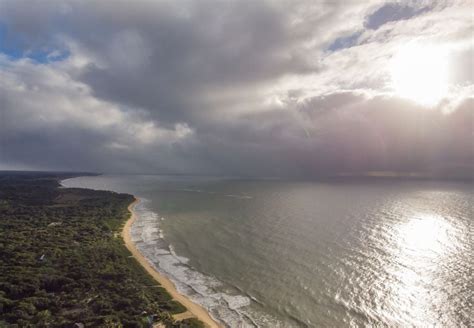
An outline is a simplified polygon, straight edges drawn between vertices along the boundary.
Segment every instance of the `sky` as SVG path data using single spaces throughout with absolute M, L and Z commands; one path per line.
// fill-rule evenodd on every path
M 117 173 L 194 174 L 242 176 L 279 176 L 312 177 L 382 171 L 472 175 L 474 171 L 474 67 L 474 3 L 470 1 L 280 1 L 228 0 L 170 1 L 150 0 L 118 1 L 0 0 L 0 169 L 68 170 Z

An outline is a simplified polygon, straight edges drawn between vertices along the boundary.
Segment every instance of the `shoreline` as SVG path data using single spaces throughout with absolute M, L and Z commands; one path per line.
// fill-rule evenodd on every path
M 128 210 L 131 214 L 130 218 L 126 221 L 121 233 L 126 246 L 133 256 L 142 266 L 171 296 L 174 300 L 182 304 L 188 311 L 171 316 L 177 321 L 189 318 L 195 318 L 203 322 L 206 327 L 213 328 L 222 328 L 223 326 L 215 321 L 203 307 L 193 302 L 188 298 L 178 292 L 172 281 L 156 270 L 152 266 L 144 256 L 139 251 L 136 247 L 131 238 L 131 227 L 137 216 L 133 208 L 140 202 L 139 198 L 135 197 L 135 200 L 128 206 Z

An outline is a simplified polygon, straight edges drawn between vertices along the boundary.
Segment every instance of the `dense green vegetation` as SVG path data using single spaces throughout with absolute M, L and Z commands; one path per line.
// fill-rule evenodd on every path
M 134 200 L 132 195 L 82 189 L 59 188 L 58 180 L 67 177 L 63 174 L 44 174 L 36 173 L 26 174 L 0 172 L 0 327 L 88 327 L 150 327 L 152 322 L 162 322 L 168 327 L 202 327 L 201 323 L 195 320 L 186 320 L 174 323 L 170 314 L 182 312 L 184 308 L 173 300 L 142 268 L 125 247 L 119 233 L 123 224 L 129 216 L 127 206 Z

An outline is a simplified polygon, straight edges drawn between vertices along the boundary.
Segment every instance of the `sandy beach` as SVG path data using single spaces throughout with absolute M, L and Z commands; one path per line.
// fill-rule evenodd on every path
M 129 205 L 128 209 L 131 213 L 131 217 L 126 223 L 122 231 L 122 236 L 126 246 L 132 254 L 137 260 L 156 281 L 171 295 L 173 299 L 177 301 L 187 308 L 187 312 L 180 313 L 173 316 L 173 318 L 177 321 L 193 317 L 198 319 L 204 323 L 207 327 L 212 328 L 223 327 L 214 320 L 205 309 L 178 292 L 172 282 L 153 268 L 148 261 L 138 250 L 132 241 L 130 231 L 131 231 L 131 227 L 136 218 L 136 215 L 133 209 L 141 201 L 137 199 Z

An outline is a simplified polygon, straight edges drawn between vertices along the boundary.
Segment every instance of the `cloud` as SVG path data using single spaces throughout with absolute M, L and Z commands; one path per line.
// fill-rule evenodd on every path
M 240 175 L 312 176 L 373 170 L 440 171 L 473 166 L 472 126 L 462 122 L 472 122 L 472 22 L 468 2 L 442 3 L 428 6 L 411 3 L 337 2 L 283 1 L 279 2 L 231 1 L 137 1 L 131 9 L 126 1 L 103 2 L 46 0 L 41 2 L 0 0 L 0 120 L 0 164 L 42 168 L 121 172 L 221 174 Z M 452 63 L 451 92 L 437 107 L 429 109 L 400 98 L 391 90 L 388 63 L 398 48 L 414 39 L 414 30 L 418 41 L 435 43 L 450 49 Z

